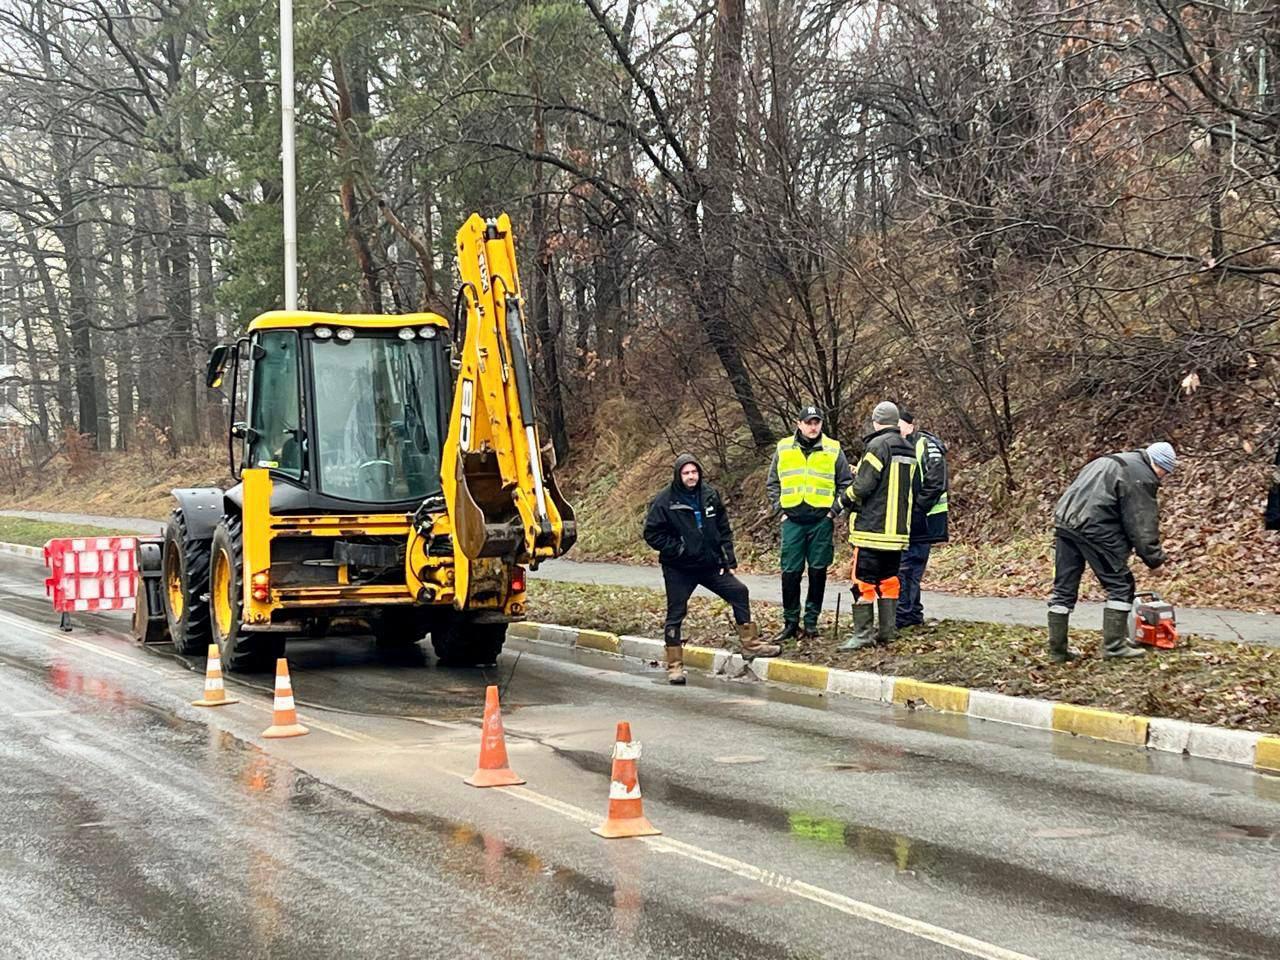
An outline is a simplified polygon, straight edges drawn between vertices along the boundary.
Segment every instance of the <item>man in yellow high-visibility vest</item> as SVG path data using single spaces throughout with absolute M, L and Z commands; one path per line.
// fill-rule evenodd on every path
M 834 556 L 834 517 L 840 512 L 836 500 L 837 491 L 847 488 L 853 482 L 853 474 L 839 443 L 823 434 L 823 418 L 820 409 L 811 405 L 800 410 L 794 434 L 780 440 L 776 446 L 767 481 L 767 490 L 774 512 L 782 514 L 781 549 L 781 567 L 784 627 L 773 642 L 777 644 L 801 634 L 807 638 L 815 636 L 824 596 L 828 568 Z M 809 579 L 803 621 L 801 625 L 800 588 L 807 564 Z

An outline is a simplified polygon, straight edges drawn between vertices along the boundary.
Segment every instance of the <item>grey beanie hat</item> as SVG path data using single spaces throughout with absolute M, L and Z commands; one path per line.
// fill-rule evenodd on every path
M 899 407 L 891 401 L 882 401 L 875 406 L 872 416 L 872 422 L 876 424 L 889 425 L 897 425 L 900 419 Z
M 1177 458 L 1175 450 L 1170 443 L 1161 441 L 1152 444 L 1147 447 L 1145 452 L 1153 465 L 1159 467 L 1168 473 L 1172 473 L 1177 467 Z

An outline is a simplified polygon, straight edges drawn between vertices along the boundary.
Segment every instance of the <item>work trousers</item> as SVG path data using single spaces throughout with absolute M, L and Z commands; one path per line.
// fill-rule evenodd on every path
M 801 583 L 807 563 L 809 571 L 809 582 L 804 611 L 805 629 L 811 631 L 816 629 L 824 598 L 827 570 L 834 556 L 833 530 L 835 522 L 830 518 L 824 518 L 812 523 L 804 524 L 788 519 L 783 520 L 781 551 L 782 591 L 784 622 L 793 625 L 799 624 Z
M 853 569 L 854 590 L 857 595 L 855 602 L 873 603 L 878 599 L 898 599 L 900 594 L 900 582 L 898 576 L 902 555 L 901 551 L 857 547 L 854 552 Z
M 921 598 L 921 584 L 930 556 L 932 543 L 912 542 L 902 556 L 899 574 L 901 585 L 899 603 L 897 610 L 896 626 L 900 627 L 923 624 L 924 614 Z
M 1130 610 L 1136 591 L 1136 581 L 1128 565 L 1128 555 L 1117 548 L 1105 547 L 1090 542 L 1059 529 L 1055 536 L 1054 559 L 1054 583 L 1049 605 L 1051 612 L 1070 613 L 1077 602 L 1080 582 L 1086 566 L 1093 570 L 1106 593 L 1108 608 Z
M 720 573 L 720 567 L 705 567 L 691 569 L 662 565 L 666 593 L 667 607 L 664 636 L 668 643 L 674 645 L 681 643 L 680 634 L 682 623 L 687 614 L 689 598 L 698 586 L 703 586 L 730 604 L 736 624 L 750 623 L 749 591 L 746 585 L 730 573 Z

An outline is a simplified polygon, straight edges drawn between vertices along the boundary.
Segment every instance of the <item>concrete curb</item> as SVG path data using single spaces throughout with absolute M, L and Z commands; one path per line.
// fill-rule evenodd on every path
M 830 695 L 930 709 L 993 722 L 1022 726 L 1245 766 L 1280 773 L 1280 738 L 1182 721 L 1123 714 L 1078 705 L 1002 695 L 992 692 L 858 671 L 848 671 L 778 659 L 757 659 L 748 664 L 739 656 L 722 649 L 688 646 L 684 648 L 685 667 L 732 679 L 750 673 L 764 681 Z M 660 640 L 555 625 L 527 622 L 510 625 L 508 639 L 581 649 L 652 662 L 662 662 L 666 652 Z
M 34 547 L 26 545 L 4 542 L 0 542 L 0 553 L 15 555 L 43 562 L 44 556 L 43 547 Z

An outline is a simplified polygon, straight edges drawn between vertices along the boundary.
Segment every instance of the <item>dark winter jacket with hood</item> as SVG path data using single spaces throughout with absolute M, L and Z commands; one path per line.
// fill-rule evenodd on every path
M 1055 509 L 1054 520 L 1057 529 L 1080 538 L 1124 562 L 1133 551 L 1150 568 L 1159 567 L 1166 559 L 1160 542 L 1157 494 L 1160 482 L 1146 453 L 1141 450 L 1099 457 L 1085 466 L 1060 499 Z
M 647 544 L 658 551 L 661 564 L 688 569 L 736 567 L 732 530 L 720 495 L 712 486 L 701 479 L 703 472 L 701 464 L 690 454 L 681 454 L 674 462 L 672 482 L 654 497 L 645 520 L 643 535 Z M 699 484 L 691 491 L 685 488 L 680 477 L 681 468 L 691 463 L 699 467 Z

